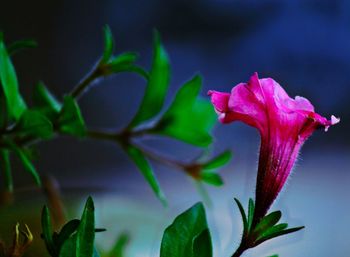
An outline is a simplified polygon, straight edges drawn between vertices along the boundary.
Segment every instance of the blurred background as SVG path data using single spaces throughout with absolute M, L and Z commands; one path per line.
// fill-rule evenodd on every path
M 317 112 L 328 117 L 332 114 L 341 117 L 341 123 L 326 132 L 316 131 L 305 145 L 287 187 L 272 208 L 283 210 L 284 218 L 291 226 L 306 225 L 306 230 L 267 243 L 247 253 L 246 257 L 265 256 L 276 253 L 283 257 L 350 257 L 349 221 L 350 147 L 350 101 L 350 2 L 345 0 L 266 0 L 262 1 L 208 0 L 179 1 L 142 0 L 96 1 L 89 0 L 63 1 L 23 1 L 2 1 L 0 12 L 0 29 L 4 32 L 7 43 L 28 37 L 37 40 L 40 47 L 17 54 L 14 58 L 22 93 L 28 101 L 34 86 L 40 79 L 58 96 L 68 92 L 91 68 L 101 55 L 103 46 L 102 27 L 108 23 L 116 39 L 116 52 L 135 51 L 140 52 L 140 63 L 150 66 L 153 28 L 158 28 L 172 63 L 172 80 L 167 102 L 171 100 L 176 90 L 195 73 L 200 72 L 204 76 L 203 97 L 209 89 L 228 91 L 237 83 L 247 81 L 252 73 L 257 71 L 261 77 L 271 77 L 278 81 L 291 96 L 300 95 L 309 99 L 314 105 Z M 52 174 L 63 187 L 63 195 L 68 198 L 66 191 L 86 195 L 95 192 L 99 215 L 99 225 L 109 227 L 108 237 L 99 236 L 101 248 L 108 248 L 120 231 L 129 230 L 132 238 L 128 252 L 129 257 L 157 256 L 162 232 L 175 216 L 202 198 L 191 181 L 179 171 L 155 165 L 160 182 L 171 204 L 166 210 L 161 206 L 138 171 L 117 146 L 108 143 L 61 138 L 40 145 L 40 158 L 36 164 L 40 174 Z M 255 130 L 240 123 L 227 125 L 218 124 L 214 131 L 215 139 L 213 152 L 231 149 L 234 154 L 231 164 L 221 171 L 226 183 L 222 188 L 207 188 L 214 204 L 208 211 L 208 218 L 213 232 L 215 257 L 229 256 L 237 245 L 241 231 L 239 215 L 233 201 L 234 196 L 246 203 L 254 194 L 259 138 Z M 110 77 L 89 91 L 80 102 L 86 122 L 91 128 L 118 130 L 130 120 L 138 108 L 145 85 L 142 79 L 129 74 Z M 179 159 L 190 158 L 199 153 L 199 149 L 164 138 L 158 139 L 149 138 L 145 143 Z M 28 184 L 30 177 L 17 165 L 15 180 L 18 187 Z

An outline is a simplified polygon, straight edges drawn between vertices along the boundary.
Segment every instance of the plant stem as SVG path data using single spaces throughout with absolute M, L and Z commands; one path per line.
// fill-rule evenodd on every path
M 246 249 L 247 251 L 247 247 L 245 247 L 245 246 L 241 241 L 241 243 L 237 250 L 235 251 L 231 257 L 240 257 L 243 253 Z
M 76 99 L 80 97 L 92 82 L 94 82 L 97 78 L 101 76 L 100 67 L 98 63 L 89 74 L 79 82 L 71 92 L 70 95 L 74 98 Z

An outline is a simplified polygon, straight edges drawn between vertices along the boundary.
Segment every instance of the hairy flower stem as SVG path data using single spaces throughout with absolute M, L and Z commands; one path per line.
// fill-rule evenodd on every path
M 243 240 L 240 245 L 236 251 L 235 251 L 231 257 L 240 257 L 244 252 L 244 251 L 248 249 L 243 242 Z

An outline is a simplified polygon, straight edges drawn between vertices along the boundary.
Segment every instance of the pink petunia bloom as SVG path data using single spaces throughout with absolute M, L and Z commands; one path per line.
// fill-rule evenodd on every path
M 318 128 L 323 128 L 327 131 L 330 126 L 339 122 L 339 119 L 333 116 L 328 120 L 315 112 L 313 106 L 307 99 L 298 96 L 294 99 L 289 97 L 282 87 L 275 81 L 270 78 L 259 79 L 256 72 L 247 83 L 241 83 L 235 86 L 230 93 L 225 93 L 214 91 L 207 92 L 211 97 L 211 101 L 222 123 L 228 123 L 236 121 L 241 121 L 258 129 L 261 137 L 261 143 L 257 178 L 254 221 L 258 222 L 267 212 L 281 190 L 287 179 L 296 160 L 299 151 L 302 145 L 311 134 Z

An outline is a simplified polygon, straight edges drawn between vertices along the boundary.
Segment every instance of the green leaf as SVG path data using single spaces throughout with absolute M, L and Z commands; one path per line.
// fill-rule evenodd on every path
M 73 219 L 65 224 L 60 231 L 60 232 L 57 236 L 55 243 L 56 244 L 58 249 L 62 249 L 61 248 L 66 240 L 74 234 L 77 230 L 79 226 L 80 222 L 81 221 L 77 219 Z
M 270 233 L 270 234 L 263 237 L 258 240 L 257 239 L 256 245 L 263 243 L 263 242 L 271 239 L 274 238 L 284 235 L 292 233 L 300 230 L 306 227 L 302 226 L 299 226 L 301 227 L 296 227 L 275 232 L 276 233 Z
M 280 256 L 276 254 L 274 255 L 268 257 L 278 257 Z
M 11 169 L 10 156 L 10 152 L 7 150 L 1 150 L 0 153 L 0 158 L 1 158 L 0 162 L 1 164 L 1 168 L 4 174 L 5 184 L 6 190 L 10 192 L 13 192 L 13 181 Z
M 153 133 L 160 133 L 158 134 L 169 136 L 200 147 L 207 147 L 212 142 L 212 138 L 209 133 L 216 122 L 217 117 L 209 101 L 201 99 L 197 99 L 201 86 L 202 81 L 201 77 L 197 75 L 189 81 L 184 84 L 177 93 L 172 103 L 160 120 Z
M 220 186 L 224 184 L 223 180 L 222 179 L 218 174 L 209 172 L 202 172 L 200 175 L 201 180 L 209 184 L 216 186 Z
M 185 212 L 179 215 L 169 227 L 165 231 L 162 240 L 160 253 L 160 257 L 177 257 L 181 256 L 192 257 L 212 257 L 212 247 L 211 238 L 206 219 L 205 209 L 202 203 L 197 203 Z
M 148 161 L 143 154 L 139 149 L 132 145 L 128 144 L 124 148 L 129 157 L 132 159 L 141 172 L 144 177 L 147 181 L 156 195 L 163 204 L 166 205 L 166 200 L 165 196 L 160 187 L 152 168 L 149 163 Z
M 242 218 L 243 226 L 243 234 L 246 235 L 247 235 L 248 231 L 248 224 L 247 217 L 246 215 L 243 207 L 239 200 L 236 198 L 234 198 L 235 201 L 238 207 Z
M 32 136 L 44 139 L 48 139 L 52 137 L 54 133 L 52 123 L 43 115 L 38 111 L 30 110 L 26 110 L 21 116 L 20 120 L 19 121 L 14 130 L 14 132 L 16 132 L 26 136 Z
M 86 134 L 86 130 L 85 123 L 83 118 L 79 107 L 76 101 L 73 97 L 69 96 L 65 96 L 63 106 L 62 108 L 59 115 L 58 121 L 60 132 L 67 134 L 74 135 L 72 136 L 84 137 Z
M 202 169 L 205 170 L 210 170 L 218 168 L 225 165 L 226 164 L 231 160 L 232 155 L 231 151 L 225 151 L 211 160 L 202 165 Z
M 11 56 L 20 51 L 25 49 L 32 48 L 36 48 L 37 46 L 37 42 L 34 40 L 30 39 L 26 39 L 24 40 L 20 40 L 13 43 L 8 47 L 8 54 Z
M 248 223 L 247 228 L 249 232 L 251 229 L 252 224 L 253 222 L 254 216 L 255 206 L 254 202 L 252 198 L 249 199 L 248 208 L 248 212 L 247 221 Z
M 113 53 L 114 49 L 114 41 L 112 33 L 109 26 L 107 25 L 105 25 L 103 29 L 104 35 L 104 50 L 103 55 L 101 61 L 103 63 L 107 63 L 111 57 Z
M 30 159 L 27 152 L 23 149 L 22 149 L 17 146 L 13 144 L 11 144 L 11 146 L 14 151 L 18 156 L 22 162 L 23 165 L 26 171 L 28 171 L 30 175 L 31 175 L 38 186 L 41 186 L 41 181 L 40 177 Z
M 167 92 L 170 79 L 170 66 L 167 54 L 161 43 L 160 37 L 158 32 L 154 32 L 154 38 L 153 61 L 151 70 L 149 76 L 149 78 L 144 96 L 138 111 L 128 127 L 134 127 L 145 121 L 150 119 L 157 115 L 161 111 Z
M 286 229 L 288 226 L 288 224 L 286 223 L 280 223 L 282 224 L 278 224 L 269 228 L 262 233 L 257 239 L 258 240 L 265 237 L 270 235 L 273 234 L 274 234 Z
M 52 224 L 50 214 L 48 208 L 45 206 L 44 205 L 42 212 L 41 219 L 42 233 L 45 244 L 48 251 L 52 257 L 54 257 L 58 256 L 57 252 L 53 239 L 52 235 L 53 233 L 52 228 Z
M 282 213 L 281 215 L 281 211 L 276 211 L 267 215 L 263 218 L 261 220 L 256 226 L 252 232 L 258 236 L 259 236 L 263 233 L 268 229 L 276 224 L 280 220 Z
M 59 253 L 59 257 L 76 257 L 76 248 L 77 234 L 74 234 L 74 235 L 68 238 L 63 244 L 61 248 Z M 89 257 L 91 257 L 90 255 Z
M 0 81 L 6 98 L 7 104 L 7 109 L 10 117 L 12 117 L 18 120 L 26 108 L 26 105 L 19 91 L 17 78 L 15 70 L 5 46 L 3 39 L 3 35 L 0 31 Z
M 92 257 L 94 252 L 95 227 L 94 205 L 93 201 L 91 197 L 90 196 L 87 200 L 81 220 L 79 226 L 77 230 L 76 251 L 76 257 Z
M 61 103 L 55 98 L 46 87 L 43 82 L 39 82 L 36 86 L 33 93 L 33 100 L 35 107 L 37 107 L 43 109 L 48 109 L 48 111 L 52 112 L 57 114 L 61 109 Z
M 115 243 L 111 251 L 109 252 L 108 257 L 125 257 L 125 249 L 129 243 L 130 241 L 130 237 L 127 233 L 124 233 L 120 234 Z

